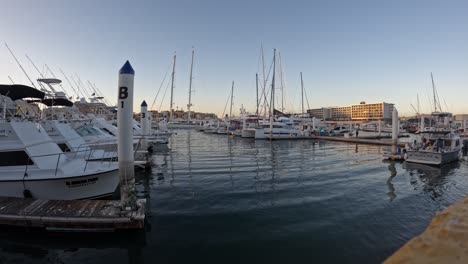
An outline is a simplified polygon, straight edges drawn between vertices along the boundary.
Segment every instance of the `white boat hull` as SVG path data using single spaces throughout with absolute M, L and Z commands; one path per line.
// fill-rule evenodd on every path
M 409 150 L 408 152 L 407 150 L 407 156 L 406 161 L 408 162 L 440 166 L 448 163 L 453 162 L 458 160 L 460 155 L 460 150 L 458 150 L 450 152 L 446 152 L 442 153 L 429 151 L 413 151 Z
M 241 133 L 241 137 L 244 138 L 255 138 L 255 129 L 251 128 L 247 128 L 249 129 L 242 129 Z
M 118 170 L 112 170 L 106 172 L 84 176 L 57 178 L 51 178 L 28 180 L 26 176 L 24 180 L 10 180 L 0 181 L 0 192 L 3 196 L 24 198 L 24 190 L 28 190 L 32 194 L 32 198 L 38 199 L 59 200 L 91 199 L 113 195 L 119 183 Z

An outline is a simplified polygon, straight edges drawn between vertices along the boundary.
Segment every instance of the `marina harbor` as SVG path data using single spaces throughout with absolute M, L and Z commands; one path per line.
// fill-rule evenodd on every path
M 4 2 L 0 52 L 0 264 L 33 263 L 90 264 L 151 263 L 282 263 L 317 263 L 454 264 L 468 263 L 468 105 L 465 97 L 468 67 L 467 2 L 416 1 L 286 1 L 89 1 L 22 1 Z

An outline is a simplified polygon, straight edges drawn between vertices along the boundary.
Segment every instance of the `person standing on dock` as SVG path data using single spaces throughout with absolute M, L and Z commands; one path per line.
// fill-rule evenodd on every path
M 358 137 L 359 133 L 359 124 L 356 129 L 356 139 Z

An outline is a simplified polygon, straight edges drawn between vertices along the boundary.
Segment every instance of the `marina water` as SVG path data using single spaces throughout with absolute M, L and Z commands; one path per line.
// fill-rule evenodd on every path
M 5 263 L 374 263 L 381 262 L 412 237 L 422 232 L 436 213 L 463 197 L 468 190 L 468 164 L 462 161 L 440 168 L 382 161 L 385 147 L 377 146 L 306 140 L 288 141 L 258 141 L 184 130 L 179 130 L 171 139 L 169 144 L 155 150 L 153 172 L 136 174 L 138 196 L 148 199 L 148 229 L 142 234 L 101 234 L 97 235 L 69 234 L 50 234 L 3 230 L 0 236 L 0 262 Z

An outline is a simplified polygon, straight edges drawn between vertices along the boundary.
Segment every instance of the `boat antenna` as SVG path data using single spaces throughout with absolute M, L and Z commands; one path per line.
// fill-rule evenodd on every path
M 26 76 L 30 82 L 33 87 L 37 89 L 37 88 L 34 83 L 29 76 L 16 57 L 12 51 L 9 47 L 6 42 L 4 43 L 6 47 L 9 51 L 12 56 L 15 60 L 18 65 Z
M 172 123 L 173 115 L 173 94 L 174 86 L 175 72 L 176 58 L 176 54 L 174 54 L 173 61 L 172 79 L 171 82 L 171 89 L 170 106 L 170 120 Z
M 192 82 L 193 78 L 192 76 L 193 70 L 194 54 L 194 50 L 192 46 L 192 56 L 190 72 L 189 89 L 189 103 L 187 104 L 188 116 L 188 121 L 190 125 L 191 119 L 191 106 L 193 106 L 191 102 L 192 86 Z
M 11 84 L 15 84 L 15 83 L 9 75 L 8 76 L 9 80 L 13 83 Z

